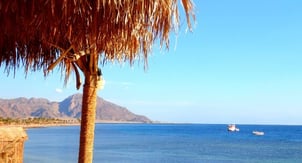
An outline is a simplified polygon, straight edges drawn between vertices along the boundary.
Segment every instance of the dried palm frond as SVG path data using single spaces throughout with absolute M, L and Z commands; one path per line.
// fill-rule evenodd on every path
M 131 65 L 136 58 L 143 58 L 146 64 L 148 55 L 155 40 L 159 39 L 161 45 L 169 46 L 169 35 L 170 31 L 178 27 L 179 21 L 178 0 L 97 0 L 93 1 L 69 0 L 36 0 L 32 1 L 20 0 L 1 0 L 0 5 L 0 68 L 3 64 L 8 71 L 13 68 L 13 69 L 23 66 L 26 72 L 29 70 L 46 69 L 60 58 L 60 62 L 67 53 L 72 54 L 77 54 L 84 50 L 85 55 L 90 55 L 89 60 L 98 60 L 102 58 L 103 62 L 114 60 L 121 61 L 129 61 Z M 182 0 L 181 2 L 186 14 L 188 27 L 191 28 L 191 16 L 194 20 L 193 3 L 189 0 Z M 86 65 L 87 58 L 81 57 L 81 61 L 75 61 L 76 65 L 82 70 L 85 69 L 89 70 L 94 65 Z M 65 68 L 69 68 L 73 66 L 65 66 Z

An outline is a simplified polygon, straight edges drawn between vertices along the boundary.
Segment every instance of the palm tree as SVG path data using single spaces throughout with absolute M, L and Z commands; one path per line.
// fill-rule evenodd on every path
M 147 58 L 153 43 L 158 39 L 162 47 L 163 46 L 169 47 L 169 32 L 179 27 L 179 21 L 178 0 L 172 0 L 92 0 L 88 1 L 78 0 L 36 0 L 32 1 L 20 0 L 2 0 L 0 3 L 0 67 L 4 66 L 8 75 L 13 69 L 14 75 L 17 68 L 23 67 L 25 72 L 43 69 L 46 76 L 54 67 L 58 66 L 65 75 L 66 82 L 71 72 L 75 72 L 77 89 L 81 87 L 80 72 L 84 74 L 83 98 L 81 124 L 79 158 L 80 163 L 90 163 L 93 159 L 93 150 L 97 89 L 98 85 L 102 82 L 101 72 L 97 64 L 104 64 L 109 61 L 128 62 L 132 65 L 135 60 L 142 58 L 147 68 Z M 186 16 L 188 26 L 191 30 L 191 20 L 195 19 L 193 11 L 194 6 L 191 0 L 181 0 Z

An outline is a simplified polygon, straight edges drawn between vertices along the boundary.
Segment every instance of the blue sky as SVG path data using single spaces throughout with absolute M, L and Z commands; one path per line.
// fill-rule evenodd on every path
M 149 58 L 149 67 L 146 72 L 142 62 L 131 67 L 126 63 L 122 65 L 108 63 L 102 68 L 106 83 L 104 89 L 98 93 L 100 97 L 126 107 L 134 113 L 145 115 L 154 120 L 167 122 L 204 123 L 237 123 L 260 124 L 302 124 L 302 9 L 301 11 L 302 1 L 295 0 L 195 0 L 197 20 L 192 33 L 186 31 L 185 21 L 182 14 L 182 24 L 177 37 L 172 32 L 169 52 L 164 49 L 160 50 L 158 45 L 154 46 L 153 51 Z M 1 79 L 1 85 L 0 98 L 33 97 L 43 97 L 55 101 L 60 101 L 75 93 L 82 93 L 75 89 L 74 77 L 70 78 L 70 83 L 64 88 L 60 72 L 56 70 L 45 79 L 42 72 L 34 72 L 29 74 L 25 80 L 23 69 L 19 69 L 14 79 L 12 73 L 9 77 L 4 73 L 0 73 Z

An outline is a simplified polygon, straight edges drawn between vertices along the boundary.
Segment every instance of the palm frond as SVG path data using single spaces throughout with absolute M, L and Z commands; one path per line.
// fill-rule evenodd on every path
M 0 5 L 0 66 L 4 66 L 8 69 L 19 67 L 25 67 L 26 71 L 39 69 L 43 68 L 45 70 L 59 59 L 65 57 L 57 54 L 78 53 L 85 50 L 85 54 L 90 55 L 90 59 L 95 60 L 103 59 L 103 63 L 110 61 L 127 61 L 131 64 L 138 58 L 143 58 L 147 64 L 148 55 L 155 40 L 159 40 L 161 44 L 167 47 L 169 46 L 169 33 L 179 25 L 179 21 L 178 0 L 110 0 L 81 1 L 79 0 L 70 1 L 66 0 L 59 1 L 55 0 L 36 0 L 32 1 L 18 0 L 1 0 Z M 191 28 L 191 17 L 196 20 L 193 12 L 194 6 L 191 0 L 181 0 L 186 16 L 188 27 Z M 69 66 L 64 67 L 69 69 Z

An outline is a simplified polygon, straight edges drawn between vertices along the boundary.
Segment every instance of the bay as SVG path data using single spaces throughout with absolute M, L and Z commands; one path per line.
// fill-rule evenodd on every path
M 250 163 L 259 162 L 277 162 L 288 163 L 302 162 L 302 126 L 272 125 L 236 125 L 240 128 L 240 132 L 227 132 L 227 125 L 221 124 L 121 124 L 97 124 L 95 130 L 94 163 L 102 162 L 109 163 L 119 162 L 117 163 L 157 163 L 165 162 L 170 163 L 188 163 L 211 162 L 216 163 L 225 162 L 229 163 L 234 162 Z M 29 139 L 25 142 L 24 157 L 24 163 L 77 163 L 79 140 L 79 126 L 36 128 L 26 129 Z M 265 136 L 256 136 L 252 134 L 253 130 L 265 131 Z

